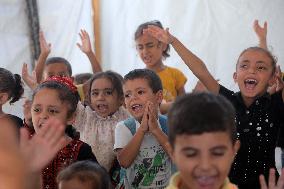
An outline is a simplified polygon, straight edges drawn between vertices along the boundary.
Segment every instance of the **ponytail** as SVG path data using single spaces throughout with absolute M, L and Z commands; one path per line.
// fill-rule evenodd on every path
M 20 99 L 24 92 L 23 84 L 21 80 L 21 76 L 17 74 L 14 74 L 14 81 L 15 81 L 13 89 L 11 92 L 11 98 L 12 98 L 9 103 L 12 104 Z

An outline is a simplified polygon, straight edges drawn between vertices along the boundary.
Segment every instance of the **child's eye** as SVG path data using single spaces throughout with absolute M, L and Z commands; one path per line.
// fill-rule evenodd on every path
M 34 113 L 35 112 L 39 112 L 41 110 L 38 108 L 33 108 Z
M 224 151 L 223 149 L 217 149 L 211 152 L 213 156 L 223 156 L 225 152 Z
M 130 94 L 126 94 L 125 93 L 124 98 L 129 98 L 130 96 Z
M 51 114 L 55 114 L 59 112 L 58 111 L 54 109 L 50 109 L 49 111 Z
M 257 68 L 260 70 L 266 70 L 266 67 L 260 66 Z
M 186 153 L 185 151 L 185 156 L 189 158 L 195 157 L 197 154 L 195 151 L 187 151 Z
M 103 93 L 106 94 L 107 96 L 111 96 L 113 94 L 113 90 L 107 90 Z
M 247 68 L 247 65 L 246 64 L 242 64 L 241 63 L 240 68 Z
M 145 92 L 141 90 L 139 90 L 138 93 L 140 95 L 144 94 Z
M 99 94 L 99 92 L 95 91 L 94 90 L 91 94 L 91 96 L 98 96 Z

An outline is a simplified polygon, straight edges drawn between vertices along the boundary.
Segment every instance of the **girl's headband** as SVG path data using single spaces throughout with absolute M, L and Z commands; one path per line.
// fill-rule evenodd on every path
M 70 77 L 60 76 L 52 76 L 48 78 L 43 82 L 54 81 L 60 83 L 68 87 L 68 88 L 71 92 L 75 94 L 76 92 L 77 94 L 77 88 L 73 83 L 72 79 Z

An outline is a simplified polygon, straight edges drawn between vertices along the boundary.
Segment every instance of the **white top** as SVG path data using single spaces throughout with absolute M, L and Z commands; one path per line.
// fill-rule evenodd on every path
M 136 188 L 146 189 L 153 188 L 165 188 L 168 184 L 168 182 L 171 176 L 171 162 L 169 157 L 153 135 L 150 133 L 145 133 L 144 137 L 138 154 L 131 166 L 126 169 L 126 178 L 124 179 L 125 189 Z M 123 121 L 117 124 L 115 131 L 115 140 L 114 149 L 124 148 L 129 142 L 133 136 L 128 128 L 124 125 Z M 136 131 L 141 126 L 139 122 L 135 121 L 136 125 Z
M 96 157 L 100 165 L 106 168 L 107 171 L 109 171 L 116 156 L 113 151 L 114 139 L 114 135 L 115 127 L 117 123 L 128 118 L 129 114 L 127 110 L 123 107 L 121 107 L 112 115 L 105 118 L 100 116 L 88 106 L 85 107 L 79 102 L 77 107 L 76 118 L 74 126 L 80 133 L 80 139 L 88 144 L 92 147 L 92 150 Z

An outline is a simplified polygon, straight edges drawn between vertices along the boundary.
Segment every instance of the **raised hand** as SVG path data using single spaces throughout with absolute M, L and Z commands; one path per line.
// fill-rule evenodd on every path
M 257 19 L 256 21 L 255 19 L 253 26 L 255 32 L 259 40 L 259 47 L 266 49 L 267 49 L 267 39 L 266 41 L 267 33 L 267 22 L 265 22 L 263 27 L 260 26 Z
M 267 33 L 267 23 L 265 20 L 264 25 L 263 27 L 260 26 L 258 20 L 255 20 L 253 24 L 253 27 L 255 32 L 259 39 L 266 39 Z
M 271 168 L 269 172 L 269 175 L 268 186 L 263 175 L 260 175 L 259 180 L 261 188 L 262 189 L 283 189 L 284 187 L 284 169 L 282 169 L 281 174 L 276 184 L 275 173 L 275 169 Z
M 20 150 L 28 167 L 30 172 L 38 172 L 48 165 L 49 162 L 55 157 L 59 150 L 66 146 L 70 140 L 65 134 L 65 126 L 59 120 L 50 118 L 29 141 L 29 134 L 25 128 L 21 129 L 20 142 Z
M 28 72 L 28 67 L 26 63 L 24 63 L 22 69 L 22 78 L 29 88 L 32 89 L 32 90 L 36 88 L 38 84 L 37 81 L 36 77 L 36 73 L 37 72 L 33 71 L 31 76 Z
M 51 43 L 47 43 L 47 42 L 44 35 L 43 31 L 40 31 L 39 34 L 39 38 L 40 44 L 41 54 L 43 54 L 47 56 L 47 54 L 48 56 L 51 50 Z
M 159 26 L 149 25 L 147 29 L 143 29 L 143 34 L 147 34 L 152 36 L 156 38 L 158 40 L 166 44 L 171 44 L 173 42 L 174 38 L 174 36 L 173 36 L 169 33 L 169 29 L 167 28 L 164 30 L 158 27 Z
M 77 42 L 77 46 L 81 49 L 80 50 L 86 54 L 91 53 L 92 51 L 92 49 L 90 39 L 88 32 L 82 29 L 81 29 L 79 34 L 81 41 L 82 44 L 78 43 Z
M 280 66 L 278 65 L 276 69 L 275 75 L 276 77 L 276 92 L 282 90 L 284 87 L 284 83 L 282 75 L 282 72 Z

